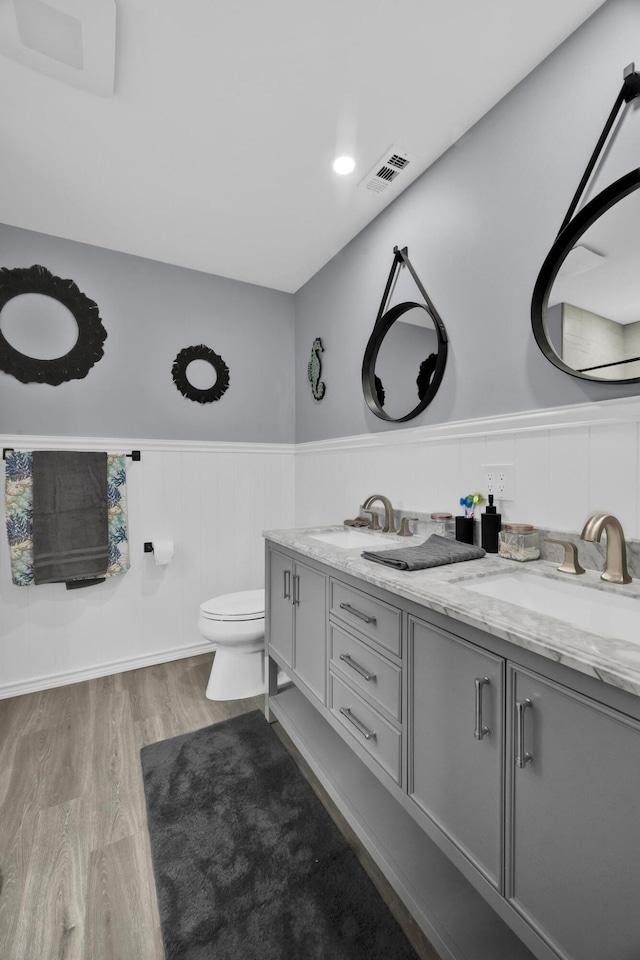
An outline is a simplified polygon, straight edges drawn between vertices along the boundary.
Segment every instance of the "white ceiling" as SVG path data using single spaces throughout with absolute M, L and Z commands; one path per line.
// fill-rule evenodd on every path
M 0 141 L 1 147 L 0 222 L 291 292 L 298 289 L 442 153 L 601 5 L 602 0 L 349 0 L 243 0 L 234 4 L 203 0 L 117 0 L 115 94 L 110 100 L 67 85 L 0 54 Z M 356 186 L 391 144 L 418 157 L 394 185 L 379 196 Z M 338 179 L 330 168 L 334 156 L 351 152 L 357 164 L 354 174 Z M 44 0 L 61 10 L 66 0 Z

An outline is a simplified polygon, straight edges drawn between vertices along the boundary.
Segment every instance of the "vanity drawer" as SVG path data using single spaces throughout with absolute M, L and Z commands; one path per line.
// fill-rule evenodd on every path
M 388 713 L 391 717 L 400 722 L 401 718 L 401 691 L 402 673 L 401 668 L 378 654 L 369 646 L 344 631 L 336 624 L 330 624 L 330 666 L 335 672 L 344 674 L 349 684 L 362 692 L 363 696 Z
M 376 760 L 389 776 L 397 783 L 401 784 L 401 733 L 396 729 L 360 697 L 340 680 L 335 674 L 330 673 L 330 708 L 333 715 L 361 747 Z
M 331 586 L 330 612 L 336 617 L 354 628 L 359 632 L 399 656 L 401 652 L 401 610 L 340 582 L 332 579 Z

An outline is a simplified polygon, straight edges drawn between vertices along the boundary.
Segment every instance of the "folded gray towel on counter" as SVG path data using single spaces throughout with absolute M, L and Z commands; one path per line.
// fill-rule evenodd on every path
M 403 570 L 418 570 L 458 562 L 482 558 L 486 552 L 483 548 L 433 534 L 424 542 L 414 547 L 404 547 L 397 549 L 378 552 L 372 551 L 363 551 L 362 557 L 369 560 Z
M 107 497 L 107 454 L 98 452 L 38 451 L 33 453 L 33 516 L 34 582 L 38 584 L 77 580 L 88 580 L 105 575 L 109 561 Z

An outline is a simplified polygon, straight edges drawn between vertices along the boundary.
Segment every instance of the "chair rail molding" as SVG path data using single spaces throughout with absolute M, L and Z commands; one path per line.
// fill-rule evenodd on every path
M 525 432 L 559 430 L 580 426 L 584 427 L 636 422 L 640 422 L 640 396 L 630 397 L 544 409 L 524 411 L 515 413 L 461 421 L 457 421 L 381 432 L 297 443 L 294 448 L 296 455 L 314 454 L 322 452 L 402 445 L 451 440 Z

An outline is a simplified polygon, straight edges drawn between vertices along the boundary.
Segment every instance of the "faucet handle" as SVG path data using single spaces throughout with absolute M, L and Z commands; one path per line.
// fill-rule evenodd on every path
M 364 510 L 365 513 L 367 513 L 371 516 L 371 520 L 369 528 L 371 530 L 381 530 L 381 528 L 376 511 L 372 510 Z
M 416 517 L 402 517 L 400 529 L 398 532 L 398 536 L 407 537 L 413 536 L 412 532 L 409 528 L 409 521 L 416 521 L 419 519 Z
M 578 557 L 577 546 L 573 542 L 550 538 L 545 538 L 545 542 L 556 544 L 560 545 L 564 547 L 564 558 L 562 563 L 557 568 L 558 571 L 575 575 L 585 574 L 585 569 L 579 564 Z

